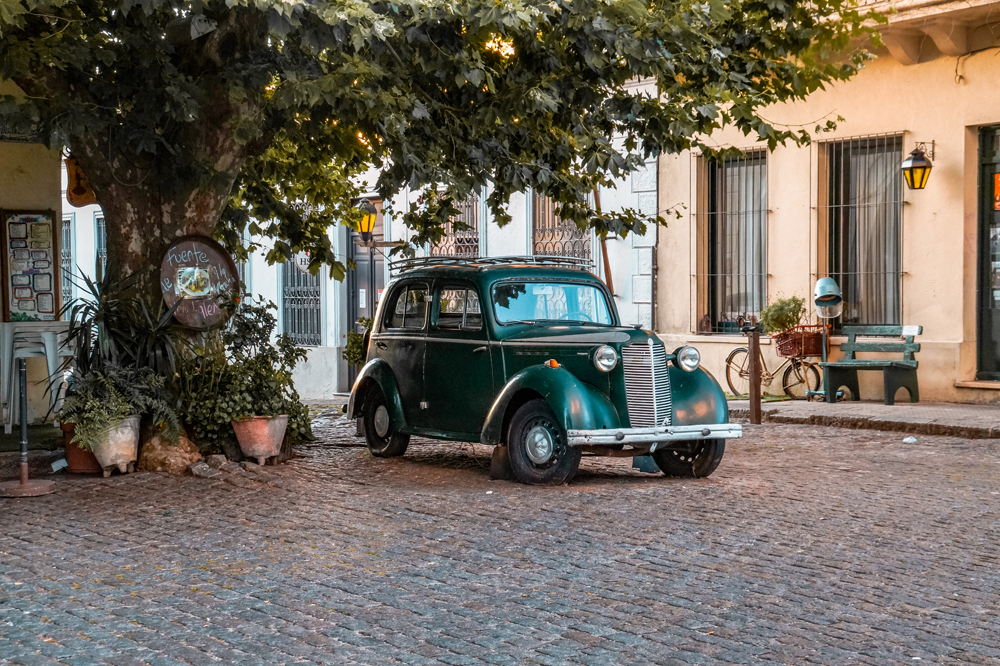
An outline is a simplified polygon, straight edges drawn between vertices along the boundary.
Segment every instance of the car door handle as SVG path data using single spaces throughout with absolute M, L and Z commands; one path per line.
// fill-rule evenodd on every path
M 380 349 L 387 349 L 387 344 L 381 341 L 377 341 L 376 343 L 376 347 Z
M 488 346 L 482 346 L 474 349 L 473 348 L 473 353 L 477 353 L 486 351 L 488 350 Z

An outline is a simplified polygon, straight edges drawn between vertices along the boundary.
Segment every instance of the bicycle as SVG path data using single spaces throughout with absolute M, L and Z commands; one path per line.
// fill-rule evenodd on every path
M 821 384 L 819 365 L 805 361 L 805 357 L 786 357 L 774 372 L 769 371 L 761 349 L 759 356 L 761 380 L 762 387 L 768 387 L 782 369 L 785 368 L 782 378 L 782 387 L 785 394 L 794 399 L 811 398 L 806 391 L 819 391 Z M 746 399 L 749 395 L 749 347 L 739 347 L 731 351 L 726 361 L 726 377 L 729 388 L 737 398 Z

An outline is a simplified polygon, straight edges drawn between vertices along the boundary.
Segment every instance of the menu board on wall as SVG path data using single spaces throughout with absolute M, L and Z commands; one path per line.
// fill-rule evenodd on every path
M 9 211 L 0 211 L 2 222 L 2 242 L 4 250 L 4 320 L 11 321 L 54 320 L 57 314 L 58 304 L 56 264 L 59 258 L 54 211 Z

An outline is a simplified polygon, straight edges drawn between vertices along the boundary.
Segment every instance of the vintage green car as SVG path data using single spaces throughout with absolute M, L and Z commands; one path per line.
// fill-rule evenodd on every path
M 615 456 L 652 456 L 635 460 L 636 467 L 658 469 L 669 476 L 703 477 L 713 473 L 723 457 L 726 439 L 742 436 L 741 426 L 729 424 L 727 400 L 718 382 L 700 366 L 700 354 L 688 345 L 669 353 L 652 332 L 621 324 L 611 293 L 585 262 L 549 256 L 467 260 L 432 258 L 395 264 L 400 271 L 385 290 L 369 337 L 367 361 L 357 377 L 348 406 L 348 418 L 362 418 L 367 445 L 373 456 L 403 456 L 411 435 L 505 447 L 513 475 L 524 483 L 561 484 L 574 477 L 583 454 Z

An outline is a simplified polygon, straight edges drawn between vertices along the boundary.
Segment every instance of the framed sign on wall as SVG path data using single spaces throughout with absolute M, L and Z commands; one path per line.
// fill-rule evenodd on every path
M 61 284 L 58 273 L 60 252 L 59 244 L 61 227 L 56 227 L 54 211 L 31 211 L 1 210 L 0 215 L 0 236 L 4 252 L 3 315 L 4 321 L 43 321 L 56 319 L 61 305 L 61 295 L 57 285 Z

